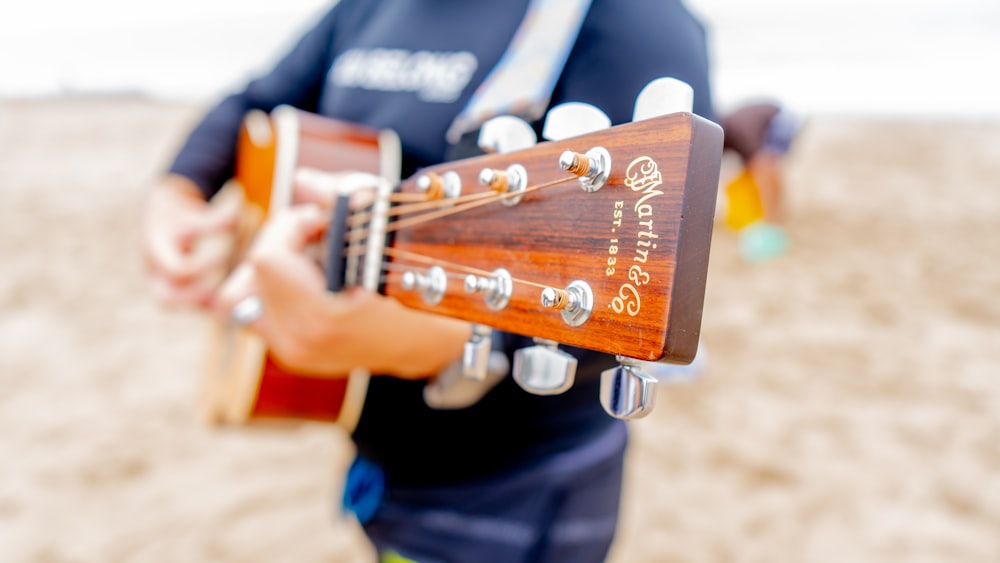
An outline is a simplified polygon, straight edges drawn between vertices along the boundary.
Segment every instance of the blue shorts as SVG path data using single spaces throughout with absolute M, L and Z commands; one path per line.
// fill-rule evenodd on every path
M 363 526 L 366 533 L 384 560 L 396 560 L 384 555 L 391 553 L 419 563 L 510 563 L 530 561 L 540 563 L 599 563 L 605 561 L 617 526 L 627 434 L 625 424 L 615 424 L 595 440 L 516 472 L 462 485 L 426 488 L 388 488 Z

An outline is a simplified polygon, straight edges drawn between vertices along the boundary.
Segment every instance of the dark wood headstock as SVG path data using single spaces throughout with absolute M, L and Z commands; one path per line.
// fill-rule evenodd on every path
M 408 307 L 491 326 L 497 329 L 637 359 L 689 363 L 694 357 L 699 337 L 722 149 L 722 131 L 718 125 L 689 113 L 675 113 L 506 154 L 491 154 L 429 168 L 401 184 L 400 194 L 419 194 L 427 179 L 454 173 L 461 179 L 461 196 L 448 204 L 394 217 L 385 292 Z M 564 151 L 586 153 L 596 146 L 605 148 L 612 162 L 606 185 L 593 192 L 584 191 L 578 178 L 558 164 Z M 580 280 L 592 289 L 593 307 L 588 319 L 577 326 L 568 325 L 560 311 L 542 306 L 540 297 L 545 287 L 563 290 Z M 478 179 L 484 169 L 504 170 L 519 164 L 527 173 L 527 189 L 517 205 L 507 205 Z M 467 292 L 464 281 L 469 274 L 487 277 L 499 267 L 508 271 L 513 281 L 509 301 L 499 311 L 489 307 L 482 294 Z M 435 263 L 447 272 L 447 288 L 439 302 L 431 304 L 405 280 L 407 271 L 422 274 Z M 397 204 L 396 213 L 411 204 Z

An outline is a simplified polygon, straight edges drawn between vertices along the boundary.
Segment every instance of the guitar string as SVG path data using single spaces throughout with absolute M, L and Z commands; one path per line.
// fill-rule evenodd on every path
M 407 203 L 407 205 L 398 205 L 391 208 L 386 214 L 387 218 L 409 213 L 413 213 L 427 209 L 437 209 L 447 205 L 451 205 L 484 199 L 496 196 L 495 192 L 481 192 L 447 199 L 433 199 L 426 194 L 412 193 L 396 193 L 389 196 L 389 203 Z M 356 213 L 349 219 L 352 223 L 363 224 L 370 221 L 371 213 L 366 211 Z
M 389 195 L 388 200 L 391 203 L 399 203 L 422 202 L 429 200 L 427 194 L 419 193 L 400 193 L 396 192 Z
M 417 226 L 483 206 L 563 184 L 577 179 L 574 175 L 549 182 L 528 187 L 523 191 L 499 193 L 487 192 L 447 199 L 426 200 L 421 202 L 395 206 L 389 213 L 394 216 L 416 213 L 430 209 L 431 211 L 407 218 L 400 219 L 388 225 L 386 229 L 387 233 Z M 388 247 L 383 249 L 383 255 L 392 258 L 441 267 L 445 270 L 448 277 L 453 278 L 461 276 L 450 272 L 463 272 L 467 275 L 488 276 L 493 273 L 484 270 L 409 251 Z M 371 219 L 371 211 L 359 210 L 352 213 L 348 221 L 349 228 L 344 255 L 348 257 L 360 257 L 368 251 L 365 245 L 370 230 L 361 227 Z M 391 270 L 410 270 L 407 264 L 381 260 L 380 282 L 388 281 Z M 545 289 L 547 285 L 514 277 L 510 282 L 540 289 Z M 364 261 L 358 261 L 358 269 L 364 269 Z
M 576 179 L 575 175 L 570 177 L 528 187 L 521 191 L 499 193 L 487 192 L 451 199 L 438 199 L 420 203 L 397 206 L 390 211 L 389 216 L 405 215 L 431 209 L 431 211 L 412 217 L 401 219 L 389 224 L 387 228 L 387 233 L 421 225 L 428 222 L 467 211 L 503 200 L 516 198 L 539 190 L 556 186 Z M 368 235 L 368 229 L 360 229 L 351 233 L 352 239 L 365 239 Z M 366 223 L 370 218 L 370 212 L 363 212 L 365 221 L 358 220 L 358 223 Z

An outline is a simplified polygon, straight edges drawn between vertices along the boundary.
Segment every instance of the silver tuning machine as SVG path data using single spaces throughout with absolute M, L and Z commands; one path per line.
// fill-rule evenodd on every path
M 641 370 L 639 361 L 621 356 L 616 356 L 620 366 L 602 371 L 600 389 L 600 401 L 605 411 L 613 417 L 626 420 L 642 418 L 650 413 L 654 406 L 657 380 Z
M 418 291 L 427 305 L 436 305 L 442 301 L 447 289 L 447 275 L 444 269 L 439 266 L 433 266 L 428 269 L 426 274 L 409 271 L 403 273 L 402 280 L 402 287 L 408 291 Z
M 504 154 L 533 147 L 537 142 L 537 137 L 535 132 L 527 122 L 515 116 L 504 115 L 489 119 L 481 126 L 477 142 L 478 147 L 484 152 Z
M 521 164 L 514 164 L 503 170 L 486 168 L 481 171 L 478 178 L 480 184 L 499 194 L 507 194 L 500 200 L 504 205 L 513 206 L 520 202 L 527 187 L 527 171 Z
M 551 395 L 563 393 L 571 387 L 574 382 L 577 364 L 577 359 L 565 351 L 559 350 L 556 342 L 550 340 L 535 338 L 536 345 L 515 351 L 512 373 L 514 379 L 524 390 L 537 395 Z
M 457 409 L 466 408 L 476 403 L 509 373 L 510 365 L 506 355 L 500 351 L 492 350 L 492 329 L 482 325 L 472 324 L 473 333 L 465 347 L 463 357 L 447 367 L 425 386 L 423 392 L 425 403 L 434 409 Z
M 550 141 L 559 141 L 606 129 L 611 126 L 611 121 L 607 114 L 595 106 L 581 102 L 565 102 L 554 107 L 547 112 L 542 131 L 543 138 Z
M 571 151 L 564 151 L 559 157 L 559 166 L 565 171 L 577 176 L 582 189 L 589 193 L 601 189 L 608 181 L 612 165 L 611 157 L 608 151 L 602 147 L 595 147 L 583 154 Z
M 458 198 L 461 194 L 462 190 L 461 178 L 455 171 L 448 171 L 440 175 L 432 172 L 424 173 L 417 177 L 416 182 L 416 186 L 417 190 L 426 195 L 428 199 L 432 200 L 445 198 L 452 199 Z
M 592 290 L 586 282 L 579 280 L 575 280 L 569 284 L 565 290 L 546 287 L 541 293 L 540 300 L 542 306 L 548 309 L 559 310 L 565 323 L 570 326 L 576 327 L 581 325 L 589 319 L 594 307 L 594 298 Z
M 654 80 L 644 86 L 637 97 L 633 112 L 633 121 L 638 121 L 662 115 L 681 112 L 693 112 L 693 105 L 694 95 L 692 87 L 687 83 L 672 77 L 663 77 Z
M 483 295 L 487 306 L 495 312 L 504 309 L 509 302 L 513 291 L 513 280 L 507 269 L 499 268 L 492 272 L 490 276 L 484 277 L 469 275 L 465 278 L 464 285 L 466 293 L 477 293 Z
M 483 325 L 473 324 L 471 336 L 464 346 L 461 372 L 463 377 L 482 382 L 487 377 L 492 346 L 492 328 Z

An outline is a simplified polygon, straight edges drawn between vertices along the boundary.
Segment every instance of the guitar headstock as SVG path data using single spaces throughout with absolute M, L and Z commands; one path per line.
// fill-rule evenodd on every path
M 722 148 L 722 128 L 691 113 L 683 112 L 643 120 L 503 154 L 490 154 L 428 168 L 401 184 L 398 200 L 388 226 L 393 241 L 386 251 L 385 292 L 409 307 L 517 333 L 639 360 L 687 363 L 694 358 L 699 336 Z

